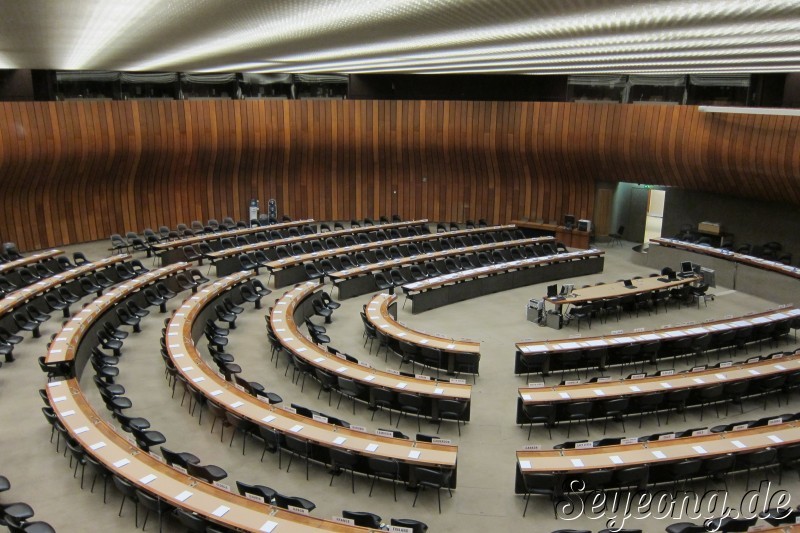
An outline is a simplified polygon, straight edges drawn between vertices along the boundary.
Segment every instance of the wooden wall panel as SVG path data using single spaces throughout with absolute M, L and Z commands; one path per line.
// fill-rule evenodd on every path
M 523 217 L 553 221 L 568 213 L 591 219 L 595 208 L 595 180 L 656 184 L 800 205 L 800 119 L 792 117 L 705 114 L 692 107 L 523 102 L 420 101 L 197 101 L 3 102 L 0 111 L 0 239 L 14 241 L 25 250 L 105 238 L 114 233 L 226 216 L 245 218 L 249 197 L 278 200 L 280 213 L 319 219 L 352 219 L 397 213 L 404 217 L 460 221 L 484 218 L 496 224 Z

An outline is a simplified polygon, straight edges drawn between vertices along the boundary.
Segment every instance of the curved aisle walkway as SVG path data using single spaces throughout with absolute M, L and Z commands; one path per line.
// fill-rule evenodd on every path
M 355 496 L 350 493 L 348 474 L 335 478 L 330 488 L 328 470 L 312 464 L 310 480 L 306 482 L 304 468 L 295 461 L 290 472 L 278 469 L 277 458 L 267 454 L 261 464 L 258 445 L 248 444 L 247 456 L 242 457 L 239 436 L 232 447 L 219 441 L 219 428 L 210 435 L 211 419 L 205 415 L 201 426 L 172 395 L 165 381 L 158 340 L 165 316 L 153 311 L 142 323 L 143 332 L 126 339 L 120 379 L 134 404 L 136 415 L 148 418 L 156 429 L 164 433 L 171 448 L 194 453 L 206 464 L 217 464 L 228 470 L 229 479 L 267 485 L 283 493 L 305 497 L 318 504 L 313 516 L 329 518 L 343 509 L 374 512 L 385 518 L 414 518 L 427 522 L 432 532 L 502 530 L 549 531 L 562 527 L 584 527 L 596 531 L 605 527 L 604 520 L 556 521 L 546 498 L 534 498 L 523 519 L 524 499 L 514 495 L 515 453 L 527 444 L 539 443 L 545 448 L 566 440 L 566 427 L 554 429 L 552 440 L 535 428 L 530 442 L 526 440 L 528 428 L 514 424 L 518 388 L 525 385 L 525 377 L 513 376 L 514 343 L 527 338 L 539 340 L 568 337 L 578 332 L 571 327 L 558 332 L 526 322 L 526 302 L 545 293 L 544 284 L 499 293 L 416 315 L 400 310 L 399 319 L 410 327 L 455 338 L 469 338 L 481 342 L 481 375 L 473 389 L 471 418 L 459 439 L 455 423 L 442 424 L 440 436 L 459 446 L 459 481 L 453 499 L 442 493 L 443 513 L 439 516 L 434 491 L 425 491 L 412 509 L 413 493 L 398 490 L 397 504 L 387 483 L 378 482 L 370 499 L 367 481 L 357 476 Z M 102 494 L 79 490 L 79 480 L 73 480 L 67 462 L 48 441 L 49 427 L 40 413 L 41 403 L 37 391 L 45 383 L 35 358 L 45 353 L 46 340 L 61 327 L 56 315 L 42 327 L 42 339 L 27 339 L 16 348 L 17 361 L 0 369 L 0 423 L 15 430 L 1 433 L 3 473 L 14 480 L 15 498 L 34 505 L 37 519 L 46 520 L 60 531 L 134 531 L 132 509 L 127 503 L 121 518 L 116 517 L 120 501 L 115 490 L 109 489 L 109 504 L 102 506 Z M 264 310 L 256 311 L 249 303 L 232 331 L 228 350 L 245 370 L 244 375 L 281 395 L 285 401 L 343 417 L 370 430 L 389 427 L 387 414 L 378 412 L 371 422 L 372 413 L 359 404 L 353 417 L 349 402 L 342 402 L 341 410 L 329 405 L 323 394 L 317 401 L 317 383 L 307 380 L 304 393 L 283 374 L 285 358 L 277 369 L 270 361 L 263 316 L 270 305 L 285 292 L 281 289 L 264 299 Z M 582 335 L 605 335 L 615 329 L 656 328 L 665 323 L 737 316 L 775 306 L 772 302 L 717 287 L 717 299 L 705 308 L 627 319 L 623 323 L 594 324 Z M 400 358 L 369 355 L 364 347 L 359 312 L 371 295 L 344 301 L 327 326 L 332 346 L 365 360 L 377 368 L 396 369 Z M 650 269 L 629 264 L 629 249 L 606 249 L 605 272 L 575 280 L 575 285 L 650 273 Z M 743 416 L 737 410 L 713 423 L 723 423 L 800 410 L 800 402 L 795 395 L 788 409 L 770 404 L 765 415 L 757 403 L 747 401 Z M 74 247 L 92 257 L 106 256 L 106 241 Z M 659 432 L 655 422 L 647 419 L 640 430 L 630 423 L 629 437 Z M 800 494 L 797 473 L 786 471 L 783 486 L 794 495 Z M 668 522 L 626 522 L 627 527 L 644 527 L 645 531 L 662 531 Z M 686 424 L 681 419 L 676 430 L 700 426 L 698 413 L 688 412 Z M 94 406 L 103 405 L 90 380 L 82 385 Z M 413 418 L 401 421 L 399 429 L 413 437 L 417 429 Z M 733 495 L 741 496 L 744 475 L 728 481 Z M 602 424 L 591 423 L 591 438 L 602 437 Z M 423 421 L 422 433 L 436 435 L 436 425 Z M 169 304 L 170 312 L 179 305 L 179 297 Z M 759 354 L 757 347 L 750 348 L 750 356 Z M 762 354 L 770 352 L 765 343 Z

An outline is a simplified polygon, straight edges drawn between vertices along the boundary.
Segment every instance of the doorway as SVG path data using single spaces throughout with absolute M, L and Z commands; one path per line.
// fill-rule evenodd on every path
M 644 243 L 648 243 L 651 238 L 657 238 L 661 237 L 664 208 L 665 194 L 665 190 L 648 189 L 648 199 L 646 221 L 645 228 Z

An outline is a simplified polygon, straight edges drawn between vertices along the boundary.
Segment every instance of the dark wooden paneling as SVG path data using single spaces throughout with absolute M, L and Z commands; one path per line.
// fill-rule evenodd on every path
M 226 216 L 245 217 L 248 198 L 278 199 L 280 213 L 319 219 L 351 219 L 397 213 L 406 218 L 459 221 L 484 218 L 496 224 L 523 217 L 556 221 L 566 213 L 592 219 L 595 202 L 595 180 L 649 183 L 800 204 L 799 118 L 700 113 L 695 107 L 525 102 L 415 101 L 218 101 L 122 101 L 0 103 L 0 236 L 26 250 L 105 238 L 112 233 Z

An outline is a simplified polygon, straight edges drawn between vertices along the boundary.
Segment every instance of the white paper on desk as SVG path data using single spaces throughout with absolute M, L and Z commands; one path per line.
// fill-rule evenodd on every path
M 731 441 L 734 446 L 741 449 L 746 447 L 747 446 L 740 441 L 738 440 L 734 440 L 732 441 Z
M 194 378 L 191 380 L 195 383 L 201 382 L 205 380 L 205 377 L 201 376 L 201 377 Z
M 377 450 L 379 446 L 378 444 L 372 443 L 366 447 L 366 451 L 373 452 Z
M 408 455 L 408 457 L 413 459 L 417 459 L 420 457 L 421 453 L 421 451 L 417 450 L 411 450 Z
M 243 403 L 242 401 L 237 401 L 230 405 L 233 408 L 237 408 L 244 404 Z
M 689 333 L 696 334 L 701 334 L 709 332 L 706 328 L 702 327 L 695 327 L 697 328 L 692 328 L 688 330 Z
M 268 521 L 262 525 L 259 530 L 259 531 L 267 533 L 271 533 L 278 525 L 279 524 L 273 521 Z
M 729 325 L 727 324 L 717 324 L 709 326 L 709 330 L 710 329 L 714 331 L 719 331 L 731 329 Z
M 607 342 L 603 340 L 598 340 L 594 339 L 596 340 L 589 340 L 585 341 L 585 345 L 586 344 L 593 347 L 606 346 Z
M 694 451 L 699 454 L 705 454 L 708 452 L 701 446 L 693 446 Z
M 181 370 L 185 372 L 192 370 L 195 367 L 191 366 L 185 366 L 187 367 L 182 367 Z
M 741 320 L 739 321 L 733 322 L 731 325 L 739 327 L 746 327 L 752 324 L 749 324 L 751 323 Z
M 618 456 L 609 456 L 609 460 L 610 459 L 612 463 L 617 464 L 622 464 L 623 462 L 623 460 Z
M 218 390 L 213 391 L 209 394 L 214 397 L 215 397 L 223 393 L 223 391 L 218 389 Z
M 183 502 L 190 498 L 193 494 L 192 492 L 188 491 L 184 491 L 174 497 L 177 499 L 177 500 Z
M 173 359 L 180 358 L 184 357 L 184 354 L 180 353 L 172 355 Z M 189 367 L 190 369 L 192 368 L 190 367 Z
M 373 375 L 369 375 L 364 378 L 367 381 L 373 381 L 375 378 L 375 376 Z
M 760 372 L 754 369 L 749 369 L 749 373 L 753 375 L 760 375 Z
M 404 389 L 407 387 L 407 383 L 403 382 L 398 382 L 396 386 L 396 387 L 400 389 Z
M 444 390 L 445 389 L 439 388 L 435 388 L 434 390 L 434 394 L 443 394 Z
M 761 324 L 769 322 L 769 321 L 767 318 L 763 317 L 758 317 L 751 320 L 752 323 Z
M 659 384 L 664 388 L 665 388 L 669 389 L 673 387 L 672 386 L 670 383 L 666 382 L 663 382 Z
M 659 450 L 654 450 L 656 451 L 652 451 L 653 456 L 659 459 L 664 459 L 667 457 L 666 456 L 663 452 Z
M 523 394 L 522 397 L 523 400 L 526 401 L 531 401 L 532 397 L 528 394 Z
M 314 358 L 314 362 L 319 363 L 325 361 L 325 358 L 323 357 L 319 357 L 315 359 Z
M 398 337 L 403 337 L 407 335 L 407 333 L 403 332 L 397 333 Z
M 449 344 L 445 347 L 448 349 L 454 349 L 455 347 L 455 345 L 453 344 Z
M 543 345 L 534 345 L 530 346 L 526 346 L 521 349 L 525 353 L 533 353 L 544 352 L 549 351 L 547 347 Z
M 224 505 L 220 505 L 219 507 L 215 509 L 212 513 L 212 515 L 219 517 L 221 517 L 225 515 L 230 509 L 230 508 Z
M 775 443 L 782 443 L 783 441 L 783 439 L 782 439 L 776 435 L 769 435 L 768 438 Z
M 274 330 L 277 332 L 284 332 L 285 330 L 285 328 L 278 328 Z
M 702 384 L 706 382 L 703 379 L 699 378 L 694 378 L 693 381 L 699 384 Z
M 775 368 L 782 371 L 787 369 L 782 365 L 774 365 Z
M 583 467 L 584 465 L 583 461 L 580 459 L 571 459 L 573 466 L 578 467 Z
M 347 367 L 343 366 L 342 366 L 338 368 L 337 367 L 336 372 L 341 373 L 345 372 L 349 369 Z
M 75 414 L 75 411 L 73 410 L 69 410 L 62 412 L 59 414 L 63 417 L 67 417 Z
M 305 347 L 302 347 L 295 350 L 299 353 L 301 353 L 307 350 Z
M 665 335 L 669 337 L 681 337 L 685 335 L 686 334 L 682 331 L 676 331 L 672 330 L 674 331 L 667 331 L 663 333 Z
M 129 464 L 130 460 L 126 458 L 113 462 L 113 466 L 117 468 L 121 468 Z
M 605 392 L 603 390 L 599 389 L 596 389 L 593 391 L 596 396 L 605 396 Z
M 642 390 L 637 386 L 632 386 L 628 387 L 633 391 L 635 392 L 639 392 Z
M 153 474 L 148 474 L 148 475 L 141 478 L 138 480 L 143 484 L 148 484 L 154 480 L 158 477 Z
M 267 416 L 262 418 L 262 421 L 266 423 L 269 423 L 276 419 L 277 418 L 273 415 L 269 415 Z
M 556 345 L 560 348 L 565 349 L 575 349 L 580 347 L 580 345 L 576 342 L 565 342 L 567 343 L 563 343 Z
M 569 393 L 565 392 L 560 392 L 559 395 L 562 399 L 569 399 L 570 397 Z
M 298 432 L 302 430 L 304 426 L 297 424 L 299 425 L 294 425 L 291 429 L 290 427 L 290 431 L 294 432 Z
M 344 443 L 347 439 L 345 437 L 341 437 L 341 436 L 333 440 L 333 443 L 337 445 L 340 445 Z
M 76 434 L 81 434 L 85 432 L 89 431 L 89 428 L 85 426 L 75 429 L 74 432 Z
M 102 448 L 106 446 L 106 443 L 102 441 L 100 441 L 90 446 L 90 449 L 94 451 L 95 451 Z
M 66 400 L 66 396 L 59 396 L 61 397 L 56 397 L 51 400 L 55 403 L 58 403 Z
M 50 350 L 50 353 L 54 354 L 58 354 L 62 353 L 62 350 Z
M 528 460 L 520 460 L 520 465 L 521 469 L 531 469 L 531 462 Z

